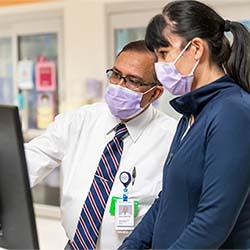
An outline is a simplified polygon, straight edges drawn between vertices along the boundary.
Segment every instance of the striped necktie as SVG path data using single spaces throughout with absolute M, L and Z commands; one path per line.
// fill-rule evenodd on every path
M 101 157 L 100 161 L 98 166 L 90 189 L 87 197 L 83 206 L 74 237 L 70 244 L 72 249 L 95 249 L 102 220 L 105 209 L 113 184 L 119 166 L 123 148 L 123 140 L 124 136 L 128 133 L 126 126 L 123 124 L 119 124 L 116 128 L 116 132 L 114 137 L 106 146 Z

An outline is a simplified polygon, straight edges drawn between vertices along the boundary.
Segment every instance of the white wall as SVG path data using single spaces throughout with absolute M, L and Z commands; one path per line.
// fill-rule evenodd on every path
M 62 0 L 63 4 L 59 8 L 64 10 L 63 31 L 63 52 L 64 56 L 63 65 L 63 98 L 61 106 L 61 111 L 75 107 L 84 103 L 85 94 L 84 87 L 84 82 L 87 77 L 93 77 L 105 81 L 105 70 L 107 66 L 107 46 L 107 33 L 108 27 L 106 27 L 105 6 L 106 3 L 114 2 L 118 3 L 125 2 L 124 0 Z M 42 249 L 62 249 L 66 240 L 65 235 L 60 225 L 59 221 L 43 219 L 38 219 L 38 228 Z M 250 0 L 241 1 L 235 0 L 233 5 L 230 0 L 218 0 L 208 1 L 205 3 L 209 3 L 217 9 L 225 18 L 239 20 L 250 19 Z M 0 16 L 6 19 L 8 15 L 25 15 L 25 11 L 38 13 L 38 7 L 24 6 L 17 7 L 0 8 Z M 45 5 L 36 5 L 48 10 L 52 10 L 58 9 L 58 5 L 48 3 Z M 143 5 L 149 2 L 153 2 L 156 0 L 129 0 L 130 4 L 136 3 Z M 59 238 L 55 241 L 51 241 L 51 246 L 49 239 L 53 240 L 53 232 L 57 234 Z M 167 0 L 162 2 L 166 4 Z
M 65 17 L 64 21 L 65 47 L 65 78 L 67 85 L 67 103 L 65 103 L 65 108 L 67 109 L 74 106 L 77 106 L 84 103 L 84 83 L 86 78 L 93 77 L 105 81 L 105 73 L 107 58 L 106 43 L 105 8 L 104 6 L 106 2 L 122 2 L 122 0 L 65 0 Z
M 108 27 L 106 27 L 105 6 L 106 3 L 116 3 L 129 2 L 127 12 L 129 13 L 131 6 L 143 6 L 149 3 L 160 2 L 164 4 L 169 1 L 143 0 L 131 0 L 127 1 L 121 0 L 65 0 L 64 27 L 65 45 L 65 71 L 66 93 L 66 102 L 62 104 L 61 110 L 68 109 L 84 104 L 85 95 L 84 84 L 87 77 L 93 77 L 105 81 L 105 70 L 107 66 L 107 39 L 108 41 L 107 35 Z M 250 8 L 250 0 L 239 0 L 235 1 L 227 0 L 205 0 L 203 1 L 215 7 L 225 18 L 238 19 L 238 20 L 247 19 L 249 15 L 248 11 Z M 117 13 L 122 12 L 121 8 Z M 126 6 L 126 4 L 121 6 Z
M 67 85 L 67 97 L 68 105 L 72 106 L 81 104 L 83 101 L 82 99 L 84 95 L 84 82 L 87 77 L 103 78 L 103 71 L 105 63 L 105 36 L 103 28 L 104 19 L 103 12 L 103 4 L 96 1 L 92 1 L 66 0 L 65 9 L 65 24 L 64 28 L 65 38 L 65 78 Z
M 144 8 L 151 5 L 164 6 L 169 0 L 58 0 L 54 3 L 22 5 L 13 7 L 0 8 L 0 18 L 3 17 L 5 21 L 7 17 L 14 18 L 25 16 L 25 12 L 38 14 L 39 10 L 48 11 L 59 9 L 64 12 L 62 25 L 63 35 L 63 58 L 62 67 L 63 71 L 60 92 L 60 111 L 64 111 L 81 105 L 85 103 L 85 82 L 86 78 L 97 78 L 105 82 L 105 68 L 112 65 L 108 65 L 108 53 L 107 48 L 112 48 L 108 32 L 106 13 L 106 5 L 112 3 L 120 5 L 114 8 L 113 14 L 122 16 L 131 23 L 131 19 L 136 22 L 134 16 L 139 13 L 142 15 L 143 11 L 139 11 L 140 7 Z M 204 2 L 211 4 L 226 18 L 233 19 L 249 19 L 250 0 L 204 0 Z M 128 19 L 128 15 L 133 11 L 133 18 Z M 149 7 L 146 14 L 149 14 Z M 110 44 L 106 44 L 108 40 Z

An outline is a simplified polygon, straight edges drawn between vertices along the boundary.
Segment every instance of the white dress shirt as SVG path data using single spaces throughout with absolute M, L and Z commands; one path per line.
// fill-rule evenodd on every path
M 33 186 L 39 182 L 55 168 L 60 166 L 61 170 L 61 207 L 62 223 L 69 239 L 73 239 L 82 207 L 89 190 L 102 153 L 107 143 L 114 137 L 115 133 L 114 129 L 120 121 L 111 114 L 105 102 L 81 107 L 82 108 L 57 116 L 54 121 L 48 128 L 45 133 L 25 145 L 26 156 L 29 170 L 31 186 Z M 129 192 L 129 198 L 137 199 L 139 202 L 139 212 L 135 220 L 137 224 L 145 214 L 161 189 L 162 183 L 162 172 L 164 164 L 177 124 L 176 120 L 172 119 L 151 106 L 137 117 L 126 123 L 129 134 L 124 140 L 124 146 L 120 164 L 107 205 L 100 230 L 97 246 L 98 249 L 116 249 L 127 235 L 116 234 L 114 224 L 115 218 L 109 212 L 110 204 L 112 196 L 122 196 L 124 187 L 119 180 L 120 171 L 129 171 L 131 174 L 134 167 L 136 168 L 136 177 L 133 186 L 131 183 L 128 188 Z

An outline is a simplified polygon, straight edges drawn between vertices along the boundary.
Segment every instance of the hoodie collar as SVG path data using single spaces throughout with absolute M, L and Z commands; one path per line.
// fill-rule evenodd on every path
M 235 82 L 227 75 L 224 76 L 211 83 L 199 88 L 184 95 L 176 98 L 170 101 L 170 105 L 178 112 L 185 116 L 189 117 L 192 113 L 195 116 L 197 116 L 206 104 L 223 90 L 227 88 L 233 87 L 237 86 Z

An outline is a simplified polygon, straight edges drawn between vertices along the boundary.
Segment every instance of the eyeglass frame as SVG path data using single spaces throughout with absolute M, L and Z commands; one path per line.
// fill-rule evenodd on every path
M 121 81 L 121 79 L 123 80 L 125 84 L 127 83 L 131 86 L 138 88 L 139 87 L 143 87 L 154 86 L 159 84 L 158 82 L 150 83 L 143 82 L 139 80 L 139 79 L 138 77 L 138 82 L 140 83 L 136 84 L 132 82 L 127 78 L 130 76 L 123 76 L 121 72 L 120 72 L 115 69 L 111 68 L 106 70 L 106 75 L 108 79 L 110 79 L 112 74 L 115 72 L 118 76 L 118 80 Z M 113 72 L 112 73 L 109 78 L 109 75 L 108 77 L 109 72 Z M 135 79 L 137 78 L 135 77 L 134 77 Z M 133 77 L 132 75 L 131 77 Z

